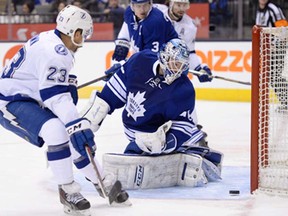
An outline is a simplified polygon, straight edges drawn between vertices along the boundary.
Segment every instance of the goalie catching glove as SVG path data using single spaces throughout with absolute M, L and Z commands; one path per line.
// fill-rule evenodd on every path
M 200 82 L 206 82 L 210 81 L 208 82 L 212 81 L 213 77 L 212 78 L 212 73 L 210 69 L 207 65 L 203 64 L 199 65 L 195 68 L 195 70 L 200 72 L 203 74 L 196 74 Z
M 91 123 L 91 128 L 93 132 L 97 132 L 100 127 L 102 122 L 103 121 L 110 110 L 110 106 L 108 105 L 106 101 L 97 96 L 97 92 L 95 89 L 91 94 L 87 105 L 86 106 L 80 113 L 81 116 L 87 118 Z
M 94 135 L 91 129 L 90 128 L 90 123 L 87 119 L 83 118 L 79 118 L 67 124 L 66 125 L 66 130 L 69 136 L 70 136 L 70 140 L 73 146 L 78 153 L 85 157 L 89 157 L 88 156 L 86 152 L 85 147 L 87 144 L 93 153 L 96 151 L 96 146 L 94 140 Z
M 166 150 L 166 134 L 169 130 L 172 124 L 172 121 L 169 121 L 159 127 L 156 132 L 151 133 L 137 132 L 135 134 L 135 141 L 139 148 L 143 151 L 150 154 L 159 154 Z
M 112 57 L 112 60 L 120 62 L 120 61 L 125 60 L 128 54 L 130 47 L 130 42 L 124 39 L 120 39 L 115 41 L 116 46 Z

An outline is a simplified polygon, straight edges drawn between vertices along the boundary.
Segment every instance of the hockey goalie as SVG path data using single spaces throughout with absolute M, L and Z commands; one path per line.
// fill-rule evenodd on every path
M 122 119 L 126 136 L 130 141 L 123 154 L 105 154 L 103 158 L 104 173 L 114 175 L 126 189 L 150 188 L 167 187 L 176 185 L 189 186 L 201 186 L 210 181 L 218 181 L 221 177 L 221 171 L 222 153 L 210 149 L 205 139 L 206 135 L 197 124 L 195 116 L 195 91 L 193 85 L 187 76 L 189 52 L 186 43 L 179 39 L 172 39 L 163 46 L 157 54 L 147 49 L 134 54 L 123 66 L 116 70 L 113 76 L 109 79 L 101 92 L 93 92 L 87 106 L 82 112 L 83 116 L 90 120 L 94 133 L 98 130 L 107 114 L 112 114 L 114 110 L 123 107 Z

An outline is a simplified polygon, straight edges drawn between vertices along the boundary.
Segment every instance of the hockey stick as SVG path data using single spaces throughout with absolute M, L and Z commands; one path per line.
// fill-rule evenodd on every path
M 121 67 L 125 62 L 124 61 L 122 62 L 118 63 L 120 64 L 115 64 L 110 67 L 110 68 L 105 71 L 105 75 L 95 79 L 83 84 L 78 86 L 77 89 L 80 89 L 87 86 L 97 82 L 103 80 L 107 78 L 109 78 L 113 75 L 115 71 Z M 109 74 L 106 74 L 107 71 L 109 71 Z
M 211 75 L 209 75 L 210 78 L 214 78 L 223 80 L 236 83 L 247 85 L 251 85 L 251 83 L 249 82 L 241 81 L 232 79 L 219 76 Z M 189 72 L 195 75 L 203 75 L 203 73 L 198 71 L 193 70 L 189 70 Z
M 106 192 L 104 184 L 98 168 L 94 160 L 93 155 L 91 151 L 91 150 L 87 144 L 85 147 L 86 152 L 96 174 L 98 180 L 98 184 L 100 187 L 102 193 L 105 199 L 107 198 L 108 199 L 110 206 L 117 198 L 117 197 L 121 191 L 122 190 L 122 186 L 121 182 L 117 180 L 114 184 L 109 192 L 109 194 Z
M 109 77 L 111 75 L 109 74 L 107 75 L 105 75 L 90 81 L 85 83 L 78 86 L 77 89 L 80 89 L 87 86 L 102 80 L 104 80 L 104 79 Z
M 104 197 L 105 198 L 109 197 L 108 196 L 107 192 L 105 191 L 103 181 L 98 168 L 97 167 L 96 162 L 95 164 L 94 158 L 92 154 L 91 149 L 86 144 L 85 148 L 88 155 L 90 161 L 92 165 L 98 179 L 98 185 L 99 185 Z

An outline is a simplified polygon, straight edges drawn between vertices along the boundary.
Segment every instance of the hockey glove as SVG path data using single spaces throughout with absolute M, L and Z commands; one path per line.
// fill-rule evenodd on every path
M 116 46 L 112 57 L 112 60 L 120 62 L 120 61 L 125 60 L 128 54 L 130 47 L 130 42 L 124 39 L 120 39 L 115 41 Z
M 78 101 L 78 97 L 77 84 L 78 84 L 77 77 L 76 75 L 71 75 L 73 74 L 69 75 L 68 81 L 69 85 L 69 91 L 73 100 L 73 103 L 76 105 Z
M 83 156 L 87 157 L 87 154 L 85 149 L 85 145 L 88 145 L 91 150 L 93 154 L 96 150 L 96 145 L 94 141 L 94 135 L 91 129 L 90 128 L 90 123 L 87 119 L 83 118 L 79 118 L 67 124 L 66 125 L 66 130 L 69 136 L 70 136 L 70 140 L 72 144 L 76 151 L 80 153 Z
M 212 81 L 213 77 L 212 78 L 212 73 L 210 69 L 207 65 L 205 65 L 201 64 L 203 65 L 198 65 L 195 69 L 195 70 L 200 72 L 204 74 L 198 75 L 197 76 L 200 82 L 208 82 Z
M 172 124 L 172 121 L 168 121 L 159 127 L 156 132 L 151 133 L 141 132 L 136 132 L 135 135 L 135 141 L 139 148 L 143 151 L 150 154 L 158 154 L 162 153 L 165 149 L 166 145 L 166 134 L 167 132 L 170 128 Z
M 110 110 L 110 106 L 109 105 L 106 101 L 101 98 L 97 96 L 97 92 L 95 89 L 91 94 L 88 103 L 82 111 L 81 109 L 80 116 L 87 118 L 91 123 L 91 128 L 93 132 L 97 132 L 100 127 L 103 121 Z
M 103 80 L 107 82 L 119 68 L 122 66 L 121 63 L 117 63 L 113 65 L 111 66 L 113 67 L 111 67 L 105 71 L 105 75 L 107 75 L 107 78 L 103 79 Z

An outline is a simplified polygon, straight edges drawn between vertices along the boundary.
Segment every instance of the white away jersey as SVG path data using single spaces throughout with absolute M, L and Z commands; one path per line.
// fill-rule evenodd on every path
M 73 66 L 74 62 L 74 55 L 65 46 L 60 38 L 60 33 L 56 30 L 50 30 L 52 31 L 43 32 L 27 41 L 9 63 L 3 70 L 0 80 L 0 109 L 4 107 L 8 102 L 15 100 L 26 100 L 33 99 L 51 110 L 56 115 L 60 118 L 64 124 L 69 122 L 78 118 L 78 112 L 72 100 L 68 87 L 69 86 L 68 82 L 69 72 Z
M 193 69 L 200 64 L 200 59 L 199 61 L 198 57 L 195 52 L 195 43 L 197 31 L 197 28 L 192 18 L 186 14 L 184 14 L 182 19 L 178 21 L 175 21 L 170 18 L 168 14 L 168 7 L 164 5 L 158 4 L 154 4 L 154 8 L 155 7 L 162 11 L 165 16 L 166 17 L 170 20 L 176 31 L 180 39 L 182 39 L 187 45 L 190 52 L 189 60 L 190 68 Z

